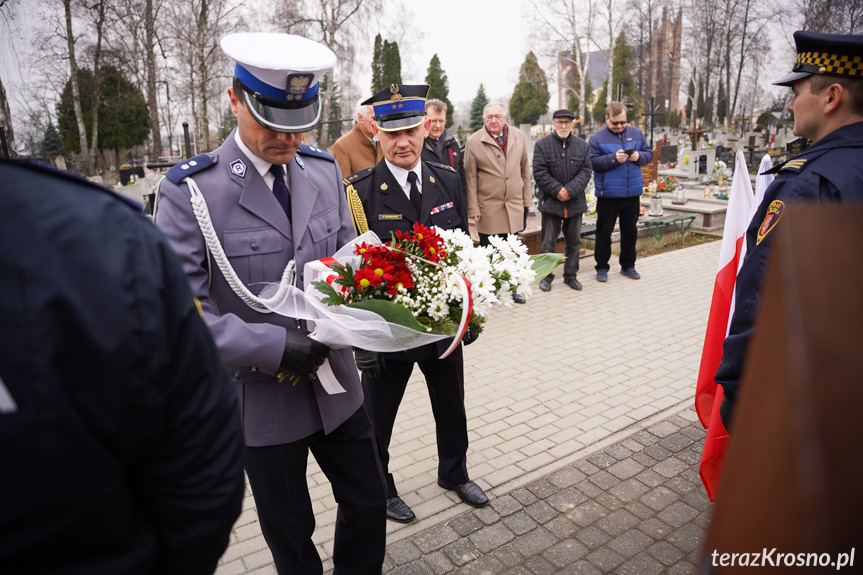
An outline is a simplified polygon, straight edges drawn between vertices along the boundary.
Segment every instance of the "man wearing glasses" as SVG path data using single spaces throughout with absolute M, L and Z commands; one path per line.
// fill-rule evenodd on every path
M 585 190 L 592 173 L 587 142 L 571 134 L 575 116 L 570 110 L 562 109 L 553 113 L 554 133 L 536 141 L 533 159 L 533 172 L 538 191 L 539 209 L 542 215 L 541 249 L 543 253 L 554 253 L 558 235 L 563 228 L 565 246 L 564 283 L 574 290 L 581 290 L 582 286 L 576 277 L 579 267 L 579 253 L 582 216 L 587 209 Z M 548 274 L 540 283 L 540 289 L 550 292 L 554 274 Z
M 619 260 L 622 275 L 636 280 L 641 278 L 635 269 L 636 253 L 636 228 L 640 207 L 640 199 L 644 184 L 640 167 L 651 162 L 653 154 L 643 134 L 637 127 L 627 126 L 626 108 L 622 103 L 613 102 L 608 106 L 605 118 L 606 126 L 591 136 L 589 142 L 591 163 L 595 174 L 594 178 L 597 200 L 597 224 L 595 248 L 596 280 L 605 283 L 608 279 L 609 261 L 611 254 L 611 236 L 618 218 L 620 222 L 620 253 Z

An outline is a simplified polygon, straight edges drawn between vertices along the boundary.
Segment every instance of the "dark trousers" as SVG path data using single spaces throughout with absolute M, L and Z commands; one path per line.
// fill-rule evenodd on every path
M 595 252 L 596 270 L 608 270 L 611 253 L 611 236 L 618 218 L 620 222 L 620 251 L 619 262 L 622 269 L 634 268 L 636 259 L 636 243 L 637 235 L 636 228 L 640 210 L 640 200 L 638 196 L 629 198 L 598 198 L 597 207 L 597 228 L 595 238 Z
M 542 212 L 541 253 L 555 253 L 557 239 L 562 227 L 565 243 L 564 279 L 576 278 L 579 267 L 579 254 L 581 241 L 580 237 L 582 220 L 582 214 L 567 219 Z M 546 277 L 554 278 L 553 273 Z
M 425 377 L 436 426 L 436 437 L 439 462 L 438 476 L 446 482 L 459 485 L 469 481 L 466 465 L 468 442 L 466 415 L 464 404 L 463 352 L 460 345 L 451 355 L 441 361 L 435 356 L 417 362 Z M 398 495 L 393 476 L 389 471 L 389 447 L 398 410 L 414 365 L 413 361 L 393 361 L 388 354 L 384 372 L 380 380 L 362 375 L 362 383 L 367 405 L 374 424 L 382 466 L 385 474 L 388 499 Z
M 330 483 L 338 505 L 333 556 L 335 574 L 377 575 L 381 573 L 386 541 L 385 494 L 373 428 L 364 405 L 328 436 L 321 431 L 299 441 L 275 446 L 247 448 L 247 472 L 255 499 L 262 532 L 272 553 L 279 575 L 322 574 L 322 563 L 312 537 L 315 526 L 315 519 L 306 478 L 308 453 L 310 449 Z

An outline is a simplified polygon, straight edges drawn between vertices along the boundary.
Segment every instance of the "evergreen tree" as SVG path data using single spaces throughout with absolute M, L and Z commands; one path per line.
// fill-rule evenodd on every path
M 510 103 L 510 112 L 513 123 L 517 126 L 523 124 L 535 124 L 541 115 L 547 112 L 550 96 L 546 76 L 540 66 L 532 50 L 527 56 L 519 71 L 519 80 L 514 90 Z
M 383 78 L 383 41 L 379 32 L 375 38 L 372 65 L 371 91 L 373 95 L 378 92 L 384 87 Z
M 341 116 L 342 114 L 340 102 L 340 91 L 338 85 L 333 78 L 331 80 L 332 88 L 330 89 L 328 118 L 329 122 L 327 125 L 327 141 L 331 143 L 338 139 L 342 133 L 342 129 Z
M 603 84 L 602 88 L 593 109 L 593 118 L 596 123 L 601 124 L 603 123 L 605 118 L 607 107 L 608 83 L 607 78 Z
M 685 109 L 687 119 L 691 124 L 693 120 L 692 114 L 693 110 L 693 105 L 695 97 L 695 87 L 694 78 L 690 76 L 687 101 Z
M 402 84 L 401 73 L 401 66 L 400 55 L 398 45 L 395 41 L 384 41 L 382 56 L 382 73 L 380 90 L 392 84 Z
M 626 37 L 622 31 L 615 41 L 613 57 L 613 82 L 614 86 L 613 99 L 618 99 L 618 86 L 622 86 L 622 101 L 627 104 L 627 120 L 638 119 L 641 109 L 641 99 L 632 76 L 632 72 L 635 68 L 631 49 L 626 41 Z
M 442 69 L 438 55 L 434 54 L 430 62 L 424 82 L 430 86 L 428 97 L 430 99 L 436 98 L 442 101 L 447 105 L 446 120 L 446 125 L 451 126 L 453 122 L 453 107 L 448 98 L 448 79 L 446 74 Z
M 149 110 L 143 95 L 137 87 L 126 79 L 119 70 L 111 66 L 105 66 L 102 70 L 102 85 L 100 91 L 98 110 L 99 131 L 97 148 L 102 150 L 111 149 L 130 148 L 145 143 L 149 135 Z M 63 149 L 70 152 L 80 153 L 80 146 L 77 124 L 74 114 L 71 90 L 71 81 L 67 81 L 57 106 L 58 126 Z M 91 136 L 94 78 L 92 72 L 86 69 L 78 69 L 78 82 L 81 93 L 81 104 L 88 140 Z
M 230 105 L 223 111 L 218 133 L 220 141 L 224 141 L 233 129 L 237 126 L 237 122 L 236 118 L 233 114 Z
M 44 133 L 42 144 L 42 153 L 45 158 L 49 158 L 61 155 L 63 154 L 62 144 L 59 133 L 53 123 L 50 121 Z
M 470 121 L 469 127 L 472 134 L 484 126 L 483 118 L 483 109 L 489 102 L 483 84 L 480 84 L 476 95 L 471 104 Z

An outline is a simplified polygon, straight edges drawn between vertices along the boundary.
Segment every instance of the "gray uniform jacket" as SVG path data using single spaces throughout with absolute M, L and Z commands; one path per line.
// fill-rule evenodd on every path
M 288 262 L 295 257 L 300 285 L 304 263 L 333 255 L 337 249 L 355 237 L 339 167 L 328 153 L 303 145 L 288 167 L 293 225 L 254 166 L 236 144 L 233 132 L 218 149 L 174 167 L 160 183 L 154 220 L 176 252 L 231 376 L 240 401 L 247 446 L 271 446 L 299 440 L 323 429 L 326 434 L 339 426 L 362 405 L 363 395 L 351 350 L 336 350 L 330 366 L 346 393 L 328 396 L 318 381 L 280 382 L 274 377 L 283 355 L 287 329 L 297 329 L 297 321 L 274 313 L 264 314 L 251 309 L 234 293 L 211 257 L 208 262 L 204 240 L 191 207 L 189 187 L 182 179 L 191 175 L 206 200 L 213 226 L 230 262 L 242 283 L 257 295 L 265 282 L 279 282 Z

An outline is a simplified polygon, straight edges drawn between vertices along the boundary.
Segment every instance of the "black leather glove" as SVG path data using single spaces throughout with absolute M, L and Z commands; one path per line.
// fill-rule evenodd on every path
M 365 375 L 371 378 L 377 379 L 381 378 L 386 365 L 383 353 L 355 348 L 354 351 L 357 368 Z
M 307 329 L 292 329 L 288 328 L 286 336 L 285 350 L 280 365 L 281 371 L 309 380 L 314 379 L 318 367 L 323 364 L 325 360 L 333 357 L 332 351 L 325 345 L 310 338 Z
M 474 332 L 469 329 L 468 328 L 462 338 L 462 342 L 465 346 L 469 345 L 477 340 L 479 336 L 479 332 Z

